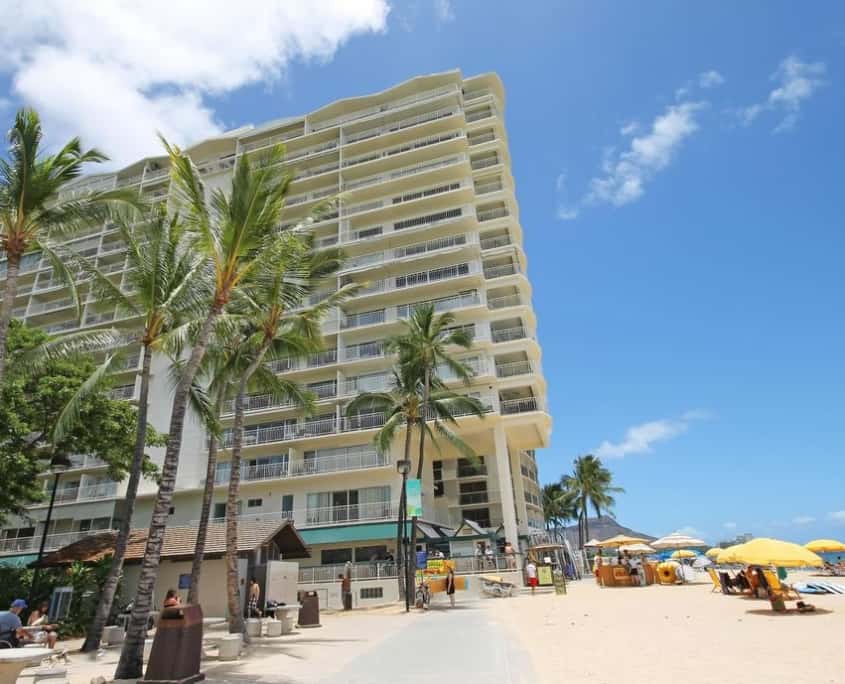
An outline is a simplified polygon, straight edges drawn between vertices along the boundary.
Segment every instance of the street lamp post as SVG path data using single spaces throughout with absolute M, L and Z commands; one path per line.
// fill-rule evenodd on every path
M 62 454 L 56 454 L 51 458 L 49 471 L 54 476 L 48 508 L 41 539 L 31 586 L 30 591 L 30 604 L 32 603 L 38 581 L 40 570 L 39 564 L 44 554 L 50 524 L 57 491 L 60 474 L 66 471 L 72 464 L 66 455 Z
M 401 459 L 397 461 L 397 471 L 402 477 L 402 485 L 398 518 L 399 536 L 402 546 L 402 566 L 406 613 L 409 612 L 410 602 L 410 592 L 408 584 L 408 543 L 406 526 L 407 518 L 407 478 L 411 465 L 410 461 L 406 459 Z

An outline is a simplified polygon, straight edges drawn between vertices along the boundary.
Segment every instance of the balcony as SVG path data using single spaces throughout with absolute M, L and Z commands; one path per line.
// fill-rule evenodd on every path
M 299 405 L 292 401 L 278 399 L 271 394 L 256 394 L 246 396 L 244 400 L 244 412 L 246 413 L 276 408 L 294 408 Z M 316 383 L 312 385 L 307 385 L 305 389 L 315 394 L 317 401 L 332 399 L 337 396 L 337 386 L 336 381 L 328 381 L 324 383 Z M 235 413 L 235 399 L 230 399 L 223 403 L 222 415 L 230 415 Z
M 468 206 L 462 206 L 422 216 L 413 217 L 392 223 L 387 222 L 382 224 L 372 225 L 352 230 L 348 226 L 348 222 L 342 233 L 342 242 L 347 244 L 387 235 L 402 231 L 428 230 L 436 226 L 440 226 L 460 221 L 471 214 L 472 208 Z
M 343 168 L 348 168 L 373 161 L 384 159 L 400 154 L 424 148 L 442 143 L 453 141 L 463 138 L 464 135 L 462 131 L 454 131 L 445 133 L 418 138 L 407 143 L 386 149 L 370 152 L 343 160 L 342 164 Z
M 496 135 L 491 131 L 489 131 L 484 133 L 476 135 L 472 135 L 468 136 L 468 146 L 474 146 L 494 141 L 496 140 Z
M 337 455 L 320 456 L 291 463 L 285 462 L 254 465 L 243 465 L 241 469 L 241 480 L 250 482 L 257 481 L 307 477 L 333 473 L 354 471 L 372 468 L 385 467 L 391 463 L 389 456 L 380 454 L 374 450 L 361 453 L 349 453 Z M 217 472 L 215 478 L 215 484 L 221 485 L 227 483 L 229 479 L 229 472 L 227 468 Z
M 475 171 L 494 166 L 499 164 L 500 162 L 499 158 L 497 154 L 491 154 L 471 160 L 471 167 L 473 171 Z
M 34 315 L 53 311 L 74 306 L 74 302 L 71 297 L 64 298 L 45 302 L 31 302 L 29 308 L 29 315 Z
M 467 160 L 467 156 L 462 154 L 448 156 L 431 161 L 406 166 L 394 171 L 377 174 L 344 182 L 342 188 L 347 191 L 353 190 L 373 185 L 435 170 L 453 165 Z
M 504 189 L 504 185 L 501 181 L 497 180 L 496 181 L 476 184 L 474 188 L 476 195 L 482 195 L 500 191 Z
M 491 329 L 491 338 L 494 343 L 500 343 L 523 339 L 529 336 L 524 326 L 517 326 L 515 327 L 496 329 Z
M 55 503 L 64 503 L 102 499 L 114 497 L 117 495 L 117 488 L 118 484 L 115 482 L 103 482 L 92 485 L 59 487 L 56 492 Z
M 379 136 L 400 131 L 415 126 L 450 117 L 455 115 L 461 110 L 454 108 L 444 108 L 436 110 L 422 113 L 412 117 L 407 118 L 387 124 L 357 132 L 347 134 L 343 136 L 344 144 L 349 145 L 360 142 Z
M 487 504 L 489 501 L 488 493 L 485 491 L 479 491 L 481 492 L 461 493 L 459 495 L 458 505 L 464 506 L 469 505 Z
M 498 207 L 491 209 L 477 211 L 476 215 L 479 222 L 484 222 L 508 216 L 509 213 L 506 207 Z
M 484 277 L 488 280 L 514 275 L 520 273 L 519 265 L 515 263 L 509 263 L 493 266 L 488 266 L 484 267 Z
M 483 251 L 500 248 L 512 244 L 509 235 L 502 235 L 488 238 L 482 238 L 480 241 L 480 246 Z
M 522 304 L 522 299 L 520 295 L 515 294 L 492 298 L 488 298 L 487 305 L 489 309 L 494 310 L 514 306 L 518 306 Z
M 42 539 L 41 535 L 26 537 L 0 539 L 0 554 L 12 554 L 26 552 L 35 552 L 39 550 Z M 102 529 L 97 530 L 77 531 L 62 533 L 47 534 L 44 550 L 50 552 L 89 536 L 109 531 Z
M 68 471 L 75 470 L 79 470 L 89 468 L 95 468 L 106 467 L 107 463 L 100 458 L 90 455 L 73 455 L 69 457 L 71 465 L 68 467 Z
M 457 278 L 479 273 L 480 269 L 478 263 L 472 262 L 451 265 L 377 280 L 358 290 L 356 297 L 395 291 Z
M 385 345 L 383 341 L 376 341 L 352 345 L 345 347 L 343 356 L 345 361 L 366 359 L 383 357 L 385 354 Z
M 343 386 L 343 396 L 356 396 L 363 393 L 385 392 L 390 390 L 392 383 L 392 377 L 388 372 L 377 377 L 370 376 L 363 378 L 350 378 L 345 380 Z
M 308 355 L 305 359 L 282 358 L 269 361 L 265 364 L 268 369 L 275 373 L 280 373 L 304 369 L 316 368 L 331 365 L 337 362 L 337 349 L 324 350 L 324 351 Z
M 500 413 L 503 415 L 508 415 L 544 410 L 540 401 L 537 397 L 526 397 L 506 400 L 500 400 Z
M 335 506 L 316 508 L 311 508 L 306 511 L 305 524 L 311 526 L 339 524 L 362 521 L 391 520 L 395 517 L 396 507 L 391 501 L 353 504 L 345 506 Z
M 469 183 L 459 182 L 451 182 L 395 196 L 389 196 L 343 207 L 343 216 L 349 216 L 382 208 L 395 208 L 407 203 L 440 195 L 469 187 Z
M 508 378 L 521 375 L 530 374 L 534 372 L 534 368 L 532 362 L 527 360 L 496 364 L 496 376 L 499 378 Z
M 111 390 L 108 394 L 109 398 L 115 400 L 130 400 L 134 398 L 135 394 L 135 384 L 130 384 L 117 387 Z
M 385 322 L 385 309 L 371 311 L 345 315 L 341 322 L 341 329 L 348 329 L 371 325 L 381 324 Z

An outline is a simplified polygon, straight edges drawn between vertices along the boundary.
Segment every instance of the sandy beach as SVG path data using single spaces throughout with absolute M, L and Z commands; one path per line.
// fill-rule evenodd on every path
M 589 580 L 570 584 L 567 596 L 540 595 L 486 602 L 493 616 L 529 654 L 538 682 L 577 684 L 616 684 L 623 682 L 705 684 L 727 680 L 735 684 L 845 683 L 845 596 L 826 595 L 805 597 L 820 610 L 807 614 L 773 614 L 767 601 L 711 593 L 711 584 L 630 588 L 601 588 Z M 801 576 L 790 573 L 790 582 Z

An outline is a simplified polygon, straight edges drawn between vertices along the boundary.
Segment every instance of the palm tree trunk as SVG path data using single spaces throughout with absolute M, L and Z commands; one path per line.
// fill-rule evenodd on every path
M 426 422 L 430 392 L 430 369 L 426 368 L 424 377 L 423 398 L 419 421 L 420 435 L 417 470 L 417 479 L 422 483 L 425 449 Z M 416 564 L 417 518 L 413 516 L 412 521 L 410 553 L 412 562 L 410 566 L 414 581 L 409 581 L 409 586 L 415 588 Z
M 587 503 L 586 498 L 583 503 L 584 530 L 584 543 L 590 540 L 589 533 L 588 512 L 587 507 Z
M 84 652 L 96 651 L 99 647 L 105 625 L 110 614 L 115 596 L 118 588 L 131 529 L 131 523 L 141 477 L 146 441 L 149 387 L 152 350 L 149 344 L 144 344 L 140 394 L 138 407 L 136 439 L 125 497 L 125 511 L 120 523 L 110 570 L 103 586 L 94 619 L 81 649 Z
M 396 550 L 398 587 L 400 597 L 404 596 L 405 579 L 403 579 L 404 557 L 402 542 L 406 532 L 405 527 L 405 514 L 407 507 L 405 491 L 403 486 L 400 493 L 400 499 L 397 532 L 397 541 Z M 412 430 L 409 422 L 406 426 L 406 430 L 404 450 L 404 459 L 410 463 L 410 453 Z
M 2 388 L 5 374 L 8 330 L 12 316 L 17 290 L 17 284 L 21 255 L 10 251 L 7 255 L 7 268 L 2 305 L 0 305 L 0 386 Z
M 238 562 L 238 533 L 237 506 L 239 494 L 241 456 L 243 437 L 244 409 L 244 401 L 249 381 L 260 365 L 273 339 L 265 337 L 254 358 L 241 377 L 235 402 L 235 412 L 233 430 L 233 441 L 231 454 L 230 477 L 228 488 L 226 523 L 226 553 L 227 591 L 229 618 L 229 632 L 233 634 L 242 634 L 247 641 L 241 597 L 239 587 Z
M 199 587 L 206 539 L 215 482 L 217 457 L 218 441 L 217 435 L 212 432 L 209 441 L 206 478 L 204 486 L 201 514 L 198 526 L 194 555 L 192 561 L 191 575 L 189 591 L 187 600 L 188 604 L 198 604 L 200 599 Z M 219 396 L 215 404 L 215 412 L 218 419 L 221 411 L 221 402 Z
M 168 437 L 161 477 L 152 516 L 132 613 L 114 679 L 136 679 L 142 677 L 143 661 L 143 649 L 147 631 L 147 622 L 152 603 L 169 510 L 174 492 L 189 392 L 194 378 L 206 351 L 208 340 L 214 325 L 222 310 L 222 304 L 214 304 L 204 322 L 190 356 L 174 393 Z

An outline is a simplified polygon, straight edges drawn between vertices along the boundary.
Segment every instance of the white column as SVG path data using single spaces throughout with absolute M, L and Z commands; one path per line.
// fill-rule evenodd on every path
M 503 426 L 500 421 L 494 428 L 494 439 L 497 473 L 498 478 L 505 535 L 506 540 L 510 542 L 516 547 L 518 543 L 518 531 L 515 510 L 507 440 Z

